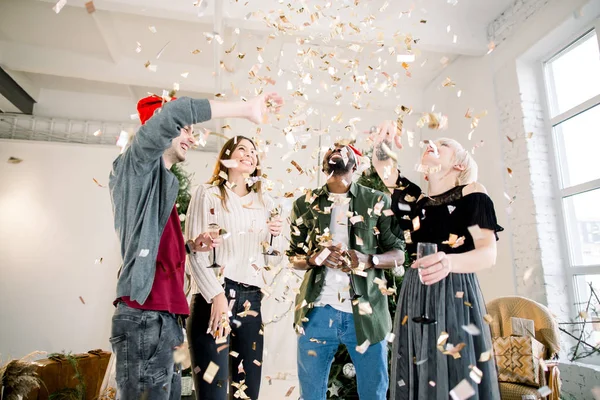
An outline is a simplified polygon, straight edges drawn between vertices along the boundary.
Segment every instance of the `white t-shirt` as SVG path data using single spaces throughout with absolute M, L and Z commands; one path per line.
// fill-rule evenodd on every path
M 320 295 L 315 302 L 315 306 L 322 306 L 329 305 L 337 310 L 348 313 L 352 313 L 352 307 L 350 295 L 350 282 L 348 274 L 337 269 L 326 268 L 326 273 L 324 285 Z M 343 248 L 347 249 L 349 245 L 349 220 L 348 215 L 349 207 L 348 194 L 332 194 L 333 200 L 331 211 L 331 220 L 329 228 L 332 236 L 334 245 L 341 243 Z

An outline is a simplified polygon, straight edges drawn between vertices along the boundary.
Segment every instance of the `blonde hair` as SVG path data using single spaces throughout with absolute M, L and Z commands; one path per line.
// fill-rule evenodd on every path
M 223 178 L 221 172 L 227 175 L 229 169 L 222 164 L 220 160 L 229 160 L 241 140 L 246 140 L 251 143 L 255 150 L 258 150 L 255 143 L 251 138 L 239 135 L 228 140 L 222 148 L 217 158 L 213 173 L 213 174 L 207 183 L 219 187 L 222 205 L 225 211 L 229 212 L 227 205 L 228 195 L 225 189 L 226 179 Z M 253 178 L 258 178 L 258 180 L 251 185 L 253 186 L 246 185 L 248 190 L 257 192 L 261 204 L 264 205 L 262 190 L 262 178 L 260 158 L 257 153 L 257 163 L 255 171 L 249 176 Z
M 478 176 L 478 165 L 470 153 L 456 140 L 448 138 L 441 138 L 436 141 L 440 144 L 444 144 L 453 149 L 454 153 L 452 161 L 455 165 L 459 165 L 465 168 L 461 172 L 460 170 L 457 179 L 457 185 L 467 185 L 476 181 Z

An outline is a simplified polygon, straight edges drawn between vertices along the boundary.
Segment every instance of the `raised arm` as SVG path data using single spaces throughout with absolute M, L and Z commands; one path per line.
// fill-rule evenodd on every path
M 396 159 L 394 159 L 394 155 L 395 151 L 394 146 L 399 149 L 402 149 L 401 139 L 402 127 L 401 122 L 391 121 L 385 121 L 377 127 L 377 131 L 372 134 L 371 138 L 373 142 L 373 149 L 371 162 L 379 176 L 391 192 L 396 185 L 399 173 Z
M 150 165 L 162 156 L 165 150 L 171 146 L 172 140 L 179 136 L 182 128 L 201 122 L 207 121 L 211 119 L 211 107 L 209 101 L 204 99 L 194 99 L 187 97 L 184 97 L 165 103 L 160 110 L 155 113 L 138 131 L 134 136 L 130 147 L 127 152 L 129 156 L 139 172 L 144 172 L 148 170 L 145 166 Z M 160 97 L 157 97 L 157 101 L 162 101 Z
M 211 100 L 184 97 L 165 103 L 137 132 L 127 153 L 140 172 L 149 170 L 143 166 L 150 165 L 162 156 L 164 152 L 171 144 L 172 140 L 179 136 L 182 128 L 191 126 L 195 124 L 207 121 L 213 118 L 245 118 L 257 124 L 267 122 L 267 115 L 271 112 L 275 113 L 279 111 L 283 103 L 282 98 L 275 93 L 269 93 L 254 98 L 246 102 L 222 102 Z M 156 96 L 157 101 L 161 102 L 162 98 Z

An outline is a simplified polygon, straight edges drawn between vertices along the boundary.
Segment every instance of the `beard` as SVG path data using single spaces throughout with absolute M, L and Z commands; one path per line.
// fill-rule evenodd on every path
M 331 174 L 339 176 L 340 175 L 344 175 L 352 170 L 356 164 L 356 159 L 352 156 L 349 157 L 347 162 L 345 165 L 342 157 L 337 157 L 334 161 L 330 161 L 333 154 L 337 154 L 334 152 L 328 159 L 324 160 L 323 165 L 323 170 L 327 175 Z

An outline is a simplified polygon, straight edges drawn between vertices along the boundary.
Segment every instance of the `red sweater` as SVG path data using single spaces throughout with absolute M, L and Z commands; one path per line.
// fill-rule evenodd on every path
M 156 263 L 156 269 L 152 288 L 149 297 L 143 305 L 135 301 L 131 301 L 127 296 L 121 298 L 129 307 L 146 310 L 161 311 L 166 311 L 174 314 L 185 315 L 189 315 L 189 306 L 184 291 L 184 280 L 186 255 L 184 239 L 181 230 L 180 223 L 176 207 L 174 207 L 164 229 L 159 246 Z

